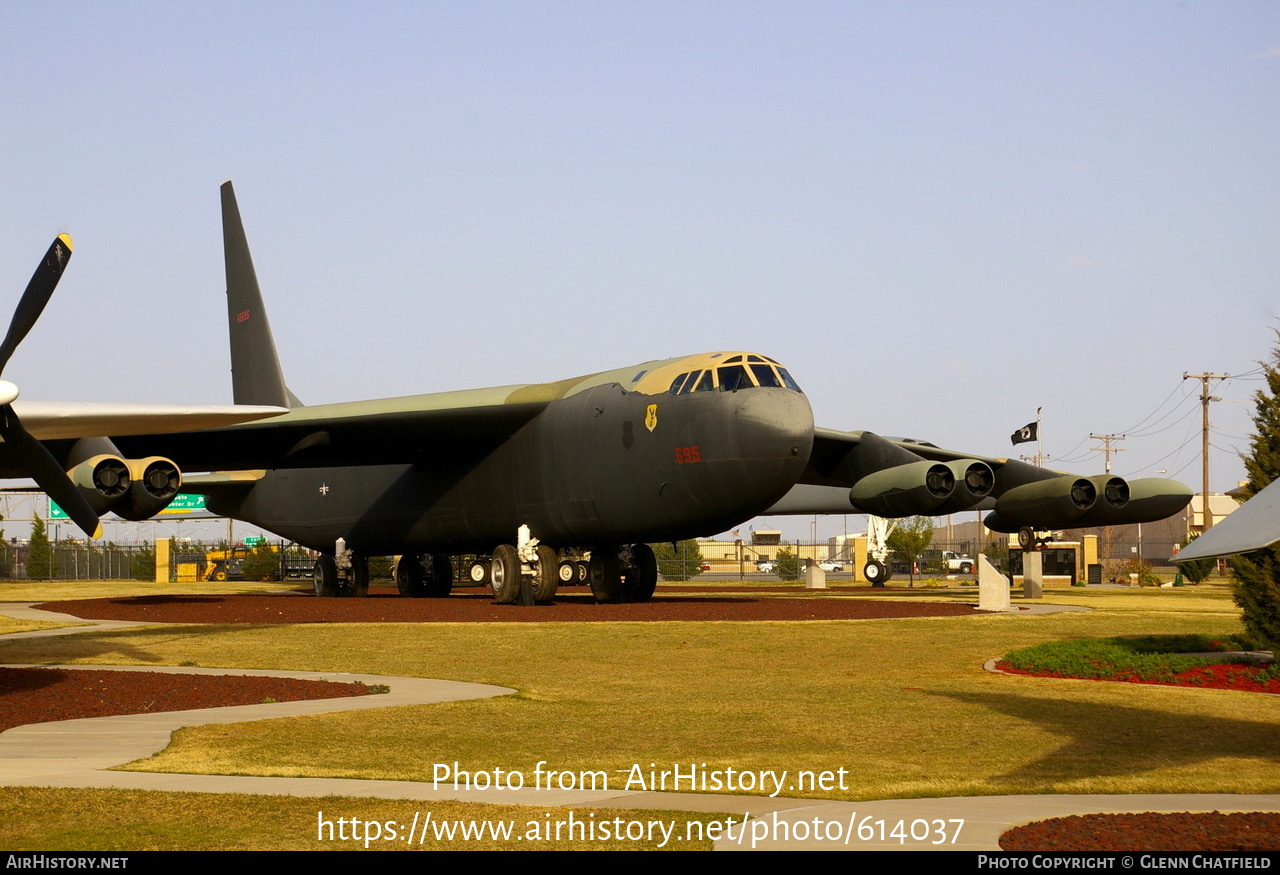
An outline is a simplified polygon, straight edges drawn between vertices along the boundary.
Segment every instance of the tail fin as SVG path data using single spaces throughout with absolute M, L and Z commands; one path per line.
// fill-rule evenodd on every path
M 269 405 L 292 408 L 303 406 L 285 384 L 231 181 L 221 184 L 221 197 L 230 343 L 234 402 L 238 404 Z

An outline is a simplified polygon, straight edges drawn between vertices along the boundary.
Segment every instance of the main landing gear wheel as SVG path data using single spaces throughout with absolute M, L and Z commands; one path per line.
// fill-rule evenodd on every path
M 624 573 L 624 590 L 627 601 L 640 602 L 648 601 L 654 594 L 658 575 L 656 558 L 652 549 L 646 544 L 636 544 L 631 547 L 631 566 Z
M 558 555 L 555 549 L 549 546 L 539 545 L 536 549 L 538 560 L 538 567 L 535 579 L 535 600 L 539 602 L 548 602 L 554 600 L 559 582 L 559 568 Z
M 560 584 L 568 586 L 577 584 L 579 571 L 577 562 L 566 560 L 559 563 L 558 570 L 558 577 Z
M 490 584 L 495 600 L 500 604 L 514 604 L 518 601 L 520 592 L 520 561 L 515 547 L 510 545 L 501 545 L 494 550 L 490 565 Z
M 315 594 L 322 597 L 334 597 L 338 595 L 338 580 L 336 563 L 333 556 L 321 555 L 313 567 L 313 582 Z
M 621 601 L 623 584 L 619 556 L 616 548 L 607 547 L 593 549 L 589 566 L 588 581 L 596 601 L 600 603 L 617 603 Z
M 490 583 L 490 573 L 491 565 L 490 561 L 476 559 L 470 566 L 468 570 L 468 575 L 473 585 L 483 586 Z
M 1021 549 L 1025 552 L 1033 550 L 1035 545 L 1035 531 L 1030 527 L 1021 527 L 1018 532 L 1018 542 Z
M 368 595 L 369 580 L 368 557 L 361 555 L 352 555 L 351 560 L 350 576 L 348 582 L 348 594 L 354 597 L 363 598 Z
M 442 554 L 406 554 L 401 557 L 396 570 L 397 587 L 402 596 L 416 598 L 435 597 L 445 597 L 449 595 L 453 582 L 453 565 L 450 557 Z
M 426 597 L 441 598 L 449 596 L 454 582 L 454 566 L 451 556 L 444 554 L 434 554 L 430 557 L 431 577 L 426 586 Z
M 871 560 L 864 565 L 863 572 L 864 577 L 871 583 L 873 587 L 884 587 L 884 581 L 888 579 L 889 574 L 884 564 L 875 560 Z
M 396 565 L 395 576 L 398 591 L 402 597 L 420 598 L 425 596 L 425 584 L 426 576 L 421 561 L 422 557 L 418 554 L 403 554 Z
M 574 563 L 577 570 L 576 585 L 588 585 L 589 581 L 589 575 L 590 563 L 587 561 L 579 560 Z

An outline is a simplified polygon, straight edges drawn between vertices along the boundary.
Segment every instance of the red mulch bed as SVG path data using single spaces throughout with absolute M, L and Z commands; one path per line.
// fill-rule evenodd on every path
M 1143 679 L 1132 673 L 1121 673 L 1109 678 L 1083 678 L 1083 680 L 1159 685 L 1168 685 L 1280 694 L 1280 677 L 1263 682 L 1256 679 L 1257 675 L 1267 667 L 1258 664 L 1212 663 L 1173 675 L 1173 680 Z M 1047 671 L 1032 671 L 1015 668 L 1002 661 L 995 665 L 1000 671 L 1027 676 L 1082 679 L 1069 674 Z
M 1215 851 L 1280 852 L 1280 813 L 1197 813 L 1098 814 L 1051 819 L 1011 829 L 1000 837 L 999 846 L 1006 851 L 1029 852 L 1135 852 L 1158 851 L 1174 852 Z
M 556 595 L 555 603 L 530 607 L 495 604 L 489 591 L 465 592 L 438 599 L 407 599 L 392 590 L 372 590 L 368 598 L 317 598 L 310 594 L 165 595 L 49 602 L 37 607 L 90 619 L 107 619 L 165 623 L 291 623 L 486 622 L 733 621 L 769 620 L 774 621 L 845 620 L 978 615 L 976 608 L 964 604 L 909 601 L 877 601 L 839 596 L 813 596 L 804 591 L 767 597 L 666 595 L 663 589 L 649 603 L 600 605 L 587 592 Z
M 344 697 L 370 694 L 371 688 L 361 684 L 251 676 L 173 674 L 160 672 L 27 668 L 0 668 L 0 732 L 19 725 L 83 718 L 256 704 L 272 699 L 279 702 Z

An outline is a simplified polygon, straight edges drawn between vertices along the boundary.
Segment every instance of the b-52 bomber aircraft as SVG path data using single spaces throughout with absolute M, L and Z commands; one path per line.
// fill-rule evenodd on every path
M 654 593 L 658 569 L 649 543 L 711 535 L 763 513 L 867 513 L 888 517 L 941 514 L 991 507 L 986 524 L 997 531 L 1143 522 L 1164 518 L 1187 505 L 1191 491 L 1175 481 L 1070 476 L 1018 462 L 949 451 L 924 442 L 815 428 L 809 401 L 786 368 L 768 356 L 742 351 L 713 352 L 646 363 L 559 381 L 306 407 L 286 388 L 232 186 L 221 186 L 234 402 L 244 421 L 228 426 L 183 425 L 149 430 L 82 427 L 25 440 L 9 405 L 0 406 L 0 475 L 33 477 L 89 532 L 107 510 L 135 517 L 160 511 L 162 496 L 182 491 L 205 493 L 210 511 L 245 521 L 322 553 L 313 571 L 317 595 L 364 595 L 368 585 L 367 557 L 401 553 L 397 583 L 405 596 L 444 596 L 453 586 L 452 555 L 489 555 L 489 583 L 498 602 L 515 603 L 525 591 L 546 602 L 586 555 L 591 590 L 599 602 L 646 600 Z

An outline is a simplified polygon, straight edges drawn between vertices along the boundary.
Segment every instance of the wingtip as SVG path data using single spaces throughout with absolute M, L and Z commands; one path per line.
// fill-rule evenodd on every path
M 69 251 L 73 251 L 73 245 L 71 237 L 67 233 L 62 233 L 57 236 L 58 240 L 62 242 Z

